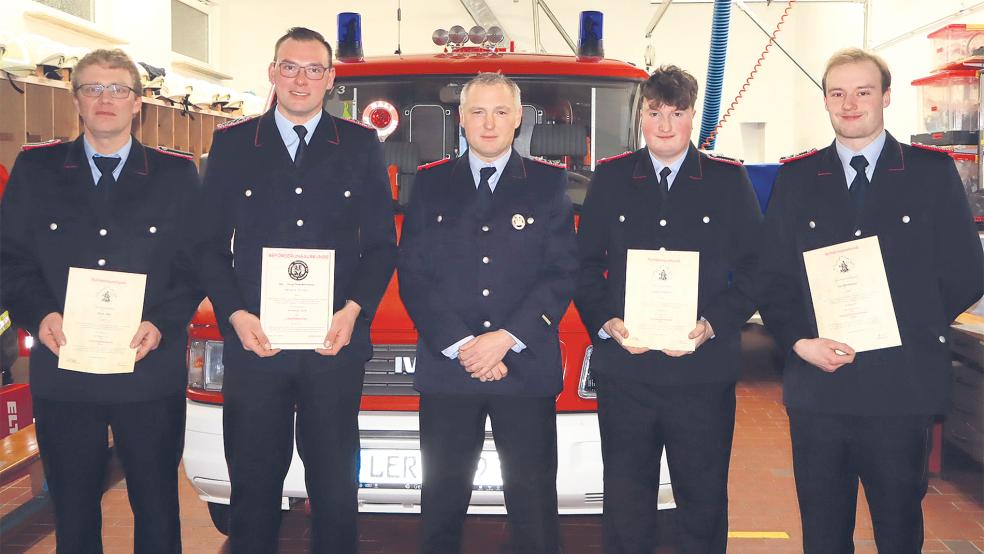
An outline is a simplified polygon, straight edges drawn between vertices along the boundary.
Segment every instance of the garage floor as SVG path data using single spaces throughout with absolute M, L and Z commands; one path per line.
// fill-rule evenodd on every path
M 770 341 L 754 330 L 745 334 L 746 370 L 738 389 L 737 419 L 730 482 L 730 529 L 729 553 L 800 553 L 800 530 L 792 472 L 787 419 L 781 403 L 781 388 L 778 374 L 773 365 Z M 924 503 L 927 535 L 923 552 L 984 553 L 984 486 L 980 468 L 960 453 L 944 449 L 944 478 L 934 477 Z M 0 515 L 5 530 L 0 538 L 0 551 L 6 554 L 55 552 L 53 518 L 47 502 L 31 499 L 30 485 L 25 478 L 0 490 Z M 361 552 L 396 554 L 415 552 L 419 529 L 418 516 L 365 514 L 360 518 Z M 181 499 L 184 551 L 190 553 L 228 552 L 224 537 L 213 528 L 204 503 L 198 500 L 187 483 L 182 481 Z M 132 516 L 127 502 L 125 482 L 117 471 L 103 501 L 105 552 L 123 553 L 132 551 Z M 465 549 L 468 554 L 499 554 L 505 541 L 505 517 L 485 516 L 468 518 Z M 565 553 L 600 553 L 600 518 L 595 516 L 562 517 L 561 521 Z M 281 552 L 306 552 L 307 526 L 303 505 L 298 506 L 285 516 L 281 536 Z M 876 552 L 866 505 L 860 501 L 856 539 L 858 554 Z M 673 519 L 671 514 L 660 525 L 660 536 L 667 546 L 672 542 Z M 660 547 L 660 554 L 675 552 L 670 546 Z

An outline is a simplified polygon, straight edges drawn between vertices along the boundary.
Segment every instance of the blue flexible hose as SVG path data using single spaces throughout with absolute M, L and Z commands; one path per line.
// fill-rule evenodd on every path
M 721 99 L 729 30 L 731 17 L 731 0 L 715 0 L 713 16 L 707 77 L 706 82 L 700 133 L 699 144 L 703 144 L 715 129 L 719 121 Z M 716 137 L 708 144 L 707 149 L 714 150 Z

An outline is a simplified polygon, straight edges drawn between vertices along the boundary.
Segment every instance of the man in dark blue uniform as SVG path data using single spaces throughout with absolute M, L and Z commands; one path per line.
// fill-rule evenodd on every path
M 134 551 L 138 553 L 175 553 L 181 550 L 177 473 L 184 442 L 187 325 L 202 296 L 193 285 L 189 215 L 196 202 L 199 175 L 189 157 L 144 146 L 130 135 L 132 118 L 141 112 L 140 76 L 132 61 L 120 50 L 97 50 L 81 58 L 73 74 L 74 102 L 83 123 L 83 135 L 70 143 L 53 142 L 26 146 L 16 161 L 0 212 L 0 290 L 15 324 L 28 330 L 42 343 L 31 351 L 30 378 L 38 443 L 53 504 L 58 552 L 101 553 L 101 502 L 108 458 L 107 425 L 112 429 L 115 451 L 121 459 L 135 520 Z M 76 339 L 62 330 L 69 267 L 146 274 L 142 321 L 129 347 L 136 349 L 133 373 L 99 374 L 58 369 L 59 349 Z
M 512 149 L 513 135 L 521 120 L 520 91 L 514 82 L 498 73 L 482 73 L 463 88 L 459 115 L 470 150 L 459 158 L 421 167 L 417 176 L 403 229 L 399 270 L 401 296 L 419 332 L 414 388 L 421 393 L 419 420 L 424 473 L 422 497 L 423 553 L 448 554 L 460 552 L 462 527 L 485 434 L 485 420 L 489 416 L 500 461 L 513 552 L 556 553 L 559 549 L 556 482 L 557 456 L 555 397 L 562 389 L 562 371 L 557 326 L 568 307 L 573 289 L 576 261 L 572 206 L 566 195 L 566 172 L 560 167 L 522 157 Z
M 275 89 L 278 104 L 263 115 L 216 130 L 205 180 L 205 244 L 201 274 L 224 338 L 224 441 L 231 482 L 231 544 L 234 552 L 276 552 L 283 481 L 291 462 L 296 411 L 297 448 L 305 467 L 305 479 L 312 510 L 312 549 L 316 552 L 355 552 L 357 548 L 357 465 L 359 449 L 358 413 L 365 363 L 372 355 L 369 331 L 374 313 L 394 270 L 396 254 L 392 201 L 377 134 L 354 122 L 333 117 L 323 111 L 323 98 L 332 85 L 331 48 L 318 32 L 295 27 L 278 41 L 268 75 Z M 334 311 L 323 347 L 314 351 L 273 349 L 259 321 L 262 248 L 267 247 L 335 250 Z
M 690 142 L 698 82 L 688 73 L 674 66 L 663 66 L 642 87 L 641 124 L 646 147 L 599 164 L 582 211 L 578 239 L 581 265 L 575 302 L 594 344 L 590 365 L 597 384 L 604 473 L 603 539 L 606 553 L 650 552 L 653 548 L 661 452 L 665 446 L 678 511 L 678 547 L 683 553 L 725 553 L 728 527 L 727 480 L 735 417 L 735 385 L 740 369 L 740 327 L 754 311 L 750 285 L 755 263 L 755 240 L 762 215 L 746 172 L 739 162 L 705 155 Z M 699 252 L 698 319 L 688 337 L 695 340 L 695 351 L 654 351 L 622 344 L 634 331 L 624 323 L 627 257 L 629 249 Z
M 950 322 L 981 296 L 984 277 L 981 248 L 960 179 L 952 160 L 943 152 L 900 144 L 884 130 L 883 111 L 890 103 L 891 75 L 883 60 L 862 50 L 850 49 L 836 53 L 828 62 L 824 77 L 825 103 L 836 138 L 831 146 L 785 160 L 777 178 L 767 214 L 761 264 L 762 315 L 786 354 L 784 398 L 790 420 L 794 468 L 803 528 L 804 551 L 809 554 L 854 552 L 853 537 L 859 478 L 865 489 L 879 553 L 918 554 L 923 542 L 921 502 L 927 490 L 927 467 L 933 416 L 948 411 L 952 375 L 948 342 Z M 874 235 L 878 237 L 902 346 L 855 353 L 851 345 L 819 336 L 803 259 L 803 252 Z

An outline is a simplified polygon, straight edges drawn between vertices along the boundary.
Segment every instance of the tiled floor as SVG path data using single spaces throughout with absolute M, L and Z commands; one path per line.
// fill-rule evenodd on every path
M 782 406 L 779 380 L 767 340 L 755 332 L 746 333 L 746 371 L 738 390 L 738 403 L 730 486 L 730 527 L 734 534 L 729 543 L 729 553 L 799 553 L 800 530 L 792 472 L 787 419 Z M 979 554 L 984 551 L 984 489 L 980 468 L 959 454 L 945 451 L 946 480 L 934 476 L 925 502 L 926 538 L 924 552 L 950 552 L 960 554 Z M 364 514 L 360 520 L 361 550 L 366 553 L 402 554 L 415 551 L 419 528 L 417 516 Z M 190 553 L 228 552 L 224 537 L 214 529 L 205 506 L 183 480 L 181 498 L 184 551 Z M 42 501 L 40 510 L 0 536 L 0 551 L 6 554 L 55 552 L 51 510 Z M 132 516 L 127 503 L 125 483 L 117 477 L 103 499 L 105 552 L 123 553 L 132 551 Z M 505 539 L 504 517 L 485 516 L 468 518 L 465 549 L 468 554 L 499 554 Z M 566 553 L 600 553 L 600 518 L 594 516 L 562 517 L 562 531 Z M 285 516 L 281 536 L 281 552 L 307 552 L 307 520 L 301 504 Z M 8 515 L 15 507 L 31 498 L 29 482 L 22 479 L 0 491 L 0 517 L 6 516 L 5 527 L 25 510 Z M 859 501 L 856 541 L 858 554 L 876 552 L 866 505 Z M 660 536 L 668 543 L 672 538 L 672 516 L 660 525 Z M 742 533 L 760 534 L 767 532 L 785 534 L 789 538 L 741 538 Z M 673 552 L 667 546 L 659 552 Z

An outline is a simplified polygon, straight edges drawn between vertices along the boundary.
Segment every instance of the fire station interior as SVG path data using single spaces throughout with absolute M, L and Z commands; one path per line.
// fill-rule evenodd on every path
M 83 131 L 70 80 L 77 59 L 96 48 L 121 48 L 138 63 L 145 94 L 131 133 L 140 143 L 191 158 L 203 177 L 216 128 L 276 108 L 267 69 L 274 41 L 290 27 L 305 26 L 321 32 L 334 48 L 335 81 L 324 99 L 325 113 L 372 128 L 380 142 L 391 190 L 398 234 L 420 167 L 465 155 L 468 147 L 459 112 L 461 89 L 478 71 L 502 71 L 521 89 L 522 120 L 512 143 L 516 153 L 566 168 L 568 194 L 578 218 L 599 163 L 646 146 L 640 121 L 641 84 L 655 68 L 672 63 L 690 72 L 700 84 L 691 139 L 693 146 L 746 167 L 762 212 L 767 209 L 781 158 L 829 146 L 833 135 L 820 81 L 831 52 L 855 46 L 880 55 L 892 70 L 891 100 L 884 112 L 885 128 L 897 139 L 944 151 L 956 165 L 984 249 L 984 177 L 981 127 L 984 123 L 984 2 L 957 0 L 609 0 L 602 2 L 543 0 L 386 0 L 373 2 L 300 0 L 5 0 L 0 3 L 0 199 L 24 145 L 73 140 Z M 418 394 L 413 388 L 417 335 L 392 279 L 373 324 L 373 355 L 366 365 L 360 411 L 359 552 L 392 554 L 417 553 L 421 537 L 419 462 Z M 788 418 L 783 396 L 785 354 L 757 312 L 742 327 L 735 425 L 728 480 L 728 553 L 795 553 L 804 551 Z M 952 366 L 952 399 L 946 412 L 934 416 L 931 432 L 922 552 L 984 553 L 984 301 L 977 302 L 951 323 L 947 342 Z M 223 340 L 207 299 L 188 324 L 186 423 L 179 486 L 182 548 L 187 552 L 229 552 L 230 488 L 222 435 Z M 0 408 L 0 549 L 4 554 L 56 552 L 55 517 L 32 416 L 31 357 L 45 346 L 13 322 L 0 297 Z M 564 349 L 564 388 L 556 400 L 559 430 L 558 490 L 562 552 L 601 554 L 604 498 L 595 383 L 591 369 L 592 337 L 572 305 L 557 327 Z M 509 537 L 496 446 L 488 427 L 464 531 L 463 553 L 507 553 Z M 123 468 L 108 429 L 110 453 L 102 503 L 102 542 L 106 553 L 134 552 L 134 518 Z M 309 552 L 311 512 L 297 451 L 283 489 L 279 552 Z M 659 482 L 655 553 L 682 553 L 672 468 L 663 457 Z M 855 516 L 855 553 L 878 553 L 871 515 L 861 486 Z

